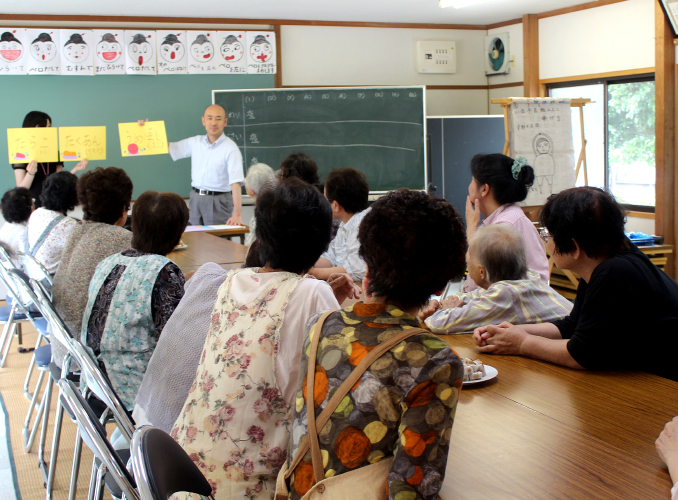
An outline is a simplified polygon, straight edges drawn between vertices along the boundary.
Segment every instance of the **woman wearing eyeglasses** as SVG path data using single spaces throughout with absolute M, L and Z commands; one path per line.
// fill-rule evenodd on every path
M 678 366 L 675 362 L 675 354 L 678 349 L 678 284 L 652 263 L 624 234 L 625 215 L 611 195 L 598 188 L 582 187 L 565 190 L 549 197 L 540 214 L 541 223 L 548 229 L 541 233 L 558 268 L 572 271 L 581 277 L 573 308 L 569 316 L 555 322 L 513 326 L 509 322 L 475 329 L 473 336 L 480 352 L 527 356 L 578 369 L 601 370 L 640 370 L 678 381 Z
M 472 176 L 466 206 L 467 235 L 469 243 L 480 223 L 481 213 L 485 218 L 481 225 L 499 224 L 511 226 L 520 232 L 524 238 L 528 269 L 537 272 L 544 284 L 549 285 L 549 266 L 544 247 L 534 226 L 517 204 L 527 197 L 528 191 L 535 179 L 534 171 L 525 158 L 519 155 L 515 160 L 502 154 L 478 154 L 473 157 L 470 164 Z M 464 285 L 464 292 L 470 292 L 479 287 L 470 275 Z

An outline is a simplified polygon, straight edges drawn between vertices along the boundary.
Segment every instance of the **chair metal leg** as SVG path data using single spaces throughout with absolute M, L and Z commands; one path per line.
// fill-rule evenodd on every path
M 74 452 L 73 463 L 72 467 L 71 478 L 69 489 L 69 500 L 75 500 L 77 490 L 77 486 L 81 461 L 81 454 L 83 442 L 80 435 L 79 427 L 76 433 L 76 438 Z
M 54 383 L 50 376 L 46 390 L 45 397 L 46 398 L 45 409 L 42 416 L 42 424 L 38 450 L 38 465 L 41 470 L 43 477 L 43 481 L 46 485 L 47 477 L 45 463 L 45 447 L 48 423 L 49 421 L 49 414 Z M 37 387 L 36 392 L 37 394 Z
M 60 398 L 58 398 L 55 423 L 49 467 L 47 478 L 46 487 L 47 491 L 46 496 L 46 500 L 52 500 L 52 496 L 55 470 L 57 460 L 59 444 L 60 444 L 60 436 L 63 419 L 64 409 Z
M 35 353 L 40 346 L 44 337 L 42 333 L 39 333 L 38 338 L 35 345 L 31 360 L 29 364 L 24 384 L 24 394 L 27 399 L 32 400 L 33 396 L 29 391 L 30 380 L 35 364 Z M 36 388 L 37 391 L 37 385 Z
M 0 360 L 0 368 L 4 367 L 7 355 L 16 329 L 17 323 L 13 321 L 8 321 L 4 326 L 0 343 L 2 350 L 2 357 Z
M 27 413 L 23 429 L 25 450 L 26 452 L 30 452 L 40 421 L 41 416 L 42 416 L 47 405 L 47 393 L 48 391 L 51 397 L 51 387 L 47 386 L 50 391 L 46 390 L 43 394 L 33 426 L 29 435 L 28 431 L 32 414 L 38 395 L 38 391 L 42 384 L 42 382 L 46 372 L 41 370 L 35 392 Z

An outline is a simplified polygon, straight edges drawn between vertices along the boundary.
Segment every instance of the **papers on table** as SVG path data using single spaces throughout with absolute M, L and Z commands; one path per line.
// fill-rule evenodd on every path
M 197 226 L 191 225 L 186 227 L 185 232 L 207 231 L 214 230 L 237 229 L 243 229 L 247 226 L 237 225 L 219 225 L 205 226 L 207 225 Z

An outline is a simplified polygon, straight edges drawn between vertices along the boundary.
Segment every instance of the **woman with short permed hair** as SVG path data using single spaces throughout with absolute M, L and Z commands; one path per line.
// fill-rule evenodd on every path
M 97 265 L 108 256 L 130 249 L 133 234 L 123 227 L 126 222 L 132 196 L 133 188 L 132 182 L 124 170 L 114 167 L 103 168 L 98 167 L 82 175 L 77 181 L 77 197 L 83 208 L 84 220 L 78 221 L 66 242 L 60 267 L 54 278 L 53 289 L 53 300 L 55 307 L 74 336 L 78 335 L 82 327 L 83 315 L 88 297 L 88 288 Z M 54 362 L 61 368 L 65 349 L 53 338 L 52 353 Z M 51 175 L 46 182 L 58 175 L 63 172 Z

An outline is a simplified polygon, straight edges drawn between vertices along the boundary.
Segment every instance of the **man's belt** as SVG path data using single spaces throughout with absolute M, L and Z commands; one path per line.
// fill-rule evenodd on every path
M 218 192 L 201 189 L 198 189 L 192 186 L 192 190 L 196 192 L 200 195 L 212 195 L 210 196 L 217 195 L 225 194 L 228 192 Z

